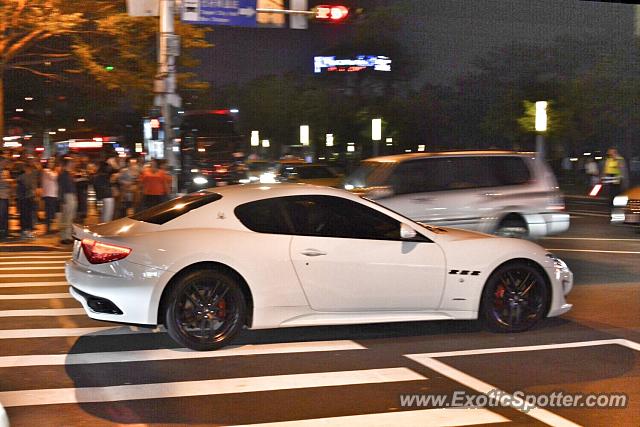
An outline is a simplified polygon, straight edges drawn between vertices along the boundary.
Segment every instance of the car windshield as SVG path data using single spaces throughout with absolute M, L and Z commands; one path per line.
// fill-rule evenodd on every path
M 394 163 L 369 161 L 367 162 L 363 162 L 345 181 L 347 185 L 353 186 L 353 188 L 363 188 L 383 185 Z

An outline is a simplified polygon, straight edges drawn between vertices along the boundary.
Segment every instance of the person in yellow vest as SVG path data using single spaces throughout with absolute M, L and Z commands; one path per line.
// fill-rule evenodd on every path
M 616 148 L 610 148 L 605 159 L 603 170 L 603 177 L 602 181 L 608 189 L 608 195 L 611 200 L 620 193 L 625 169 L 624 158 L 620 156 Z

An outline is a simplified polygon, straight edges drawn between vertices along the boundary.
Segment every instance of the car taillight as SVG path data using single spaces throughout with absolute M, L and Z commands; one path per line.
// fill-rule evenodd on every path
M 105 263 L 119 260 L 125 258 L 131 253 L 131 249 L 125 247 L 101 242 L 91 239 L 83 239 L 81 244 L 84 253 L 88 261 L 93 264 Z

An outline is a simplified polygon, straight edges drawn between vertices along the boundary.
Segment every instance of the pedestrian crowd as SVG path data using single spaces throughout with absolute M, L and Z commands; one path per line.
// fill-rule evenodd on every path
M 112 157 L 105 159 L 91 159 L 86 156 L 68 156 L 54 157 L 44 160 L 25 156 L 15 159 L 6 151 L 0 158 L 0 241 L 6 241 L 10 236 L 10 208 L 14 206 L 19 219 L 20 238 L 25 239 L 35 239 L 35 223 L 44 223 L 46 234 L 54 235 L 57 229 L 62 244 L 72 244 L 72 223 L 85 224 L 90 205 L 94 203 L 101 222 L 106 222 L 133 214 L 169 199 L 172 187 L 172 176 L 166 169 L 166 164 L 156 159 L 144 164 L 135 158 Z

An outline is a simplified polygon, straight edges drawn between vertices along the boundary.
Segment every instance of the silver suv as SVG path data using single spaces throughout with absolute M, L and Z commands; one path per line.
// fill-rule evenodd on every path
M 463 151 L 459 152 L 421 153 L 378 157 L 365 160 L 345 181 L 345 189 L 361 194 L 414 220 L 434 225 L 449 226 L 508 236 L 535 238 L 563 232 L 569 228 L 569 215 L 564 212 L 564 201 L 553 173 L 545 163 L 535 158 L 535 154 L 504 151 Z

